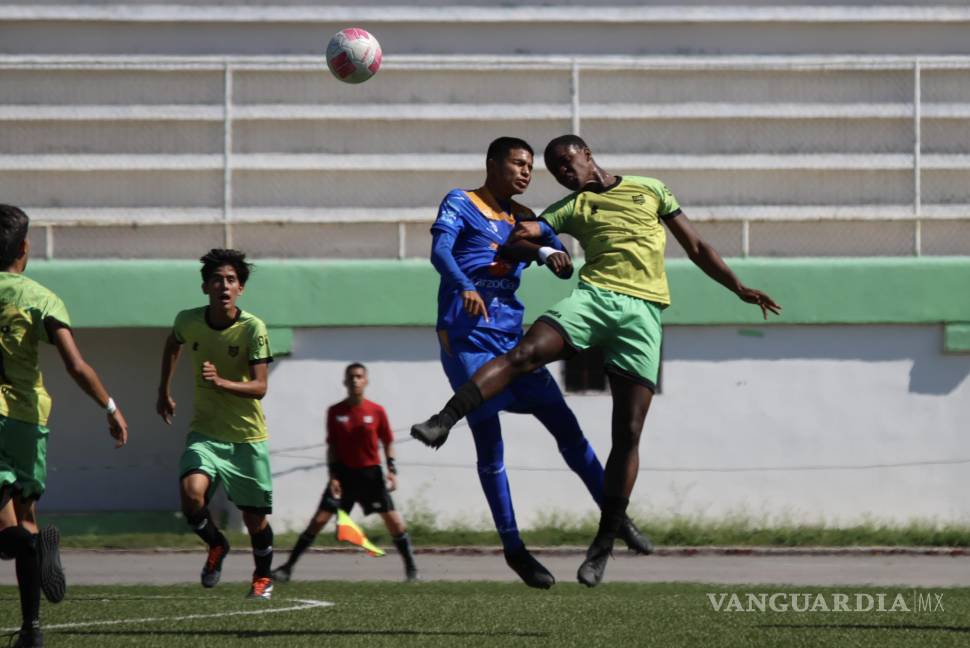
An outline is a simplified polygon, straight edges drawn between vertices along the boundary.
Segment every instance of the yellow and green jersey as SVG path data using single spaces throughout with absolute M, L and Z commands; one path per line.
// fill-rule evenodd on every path
M 624 176 L 613 186 L 601 192 L 583 191 L 574 193 L 548 207 L 540 216 L 557 232 L 570 234 L 579 241 L 585 252 L 586 260 L 579 276 L 581 280 L 598 287 L 665 305 L 671 304 L 664 263 L 666 233 L 661 221 L 681 213 L 677 199 L 659 179 L 635 176 Z
M 44 386 L 38 356 L 39 342 L 51 343 L 45 323 L 50 318 L 70 327 L 70 320 L 64 303 L 50 290 L 22 274 L 6 272 L 0 272 L 0 415 L 26 422 L 46 426 L 51 408 L 51 399 Z
M 266 326 L 260 319 L 239 309 L 237 319 L 226 328 L 218 329 L 209 323 L 207 306 L 183 311 L 176 316 L 173 331 L 174 338 L 187 348 L 193 362 L 195 381 L 194 408 L 190 430 L 221 441 L 244 443 L 263 441 L 267 436 L 264 414 L 259 400 L 237 396 L 216 388 L 202 377 L 202 366 L 205 361 L 212 362 L 221 378 L 236 382 L 250 381 L 250 365 L 272 362 L 272 358 Z

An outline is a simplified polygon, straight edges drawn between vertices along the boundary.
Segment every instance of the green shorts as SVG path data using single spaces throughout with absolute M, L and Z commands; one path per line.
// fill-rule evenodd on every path
M 569 296 L 555 304 L 538 319 L 556 329 L 569 345 L 578 351 L 596 346 L 603 349 L 607 372 L 627 377 L 655 392 L 659 368 L 662 335 L 661 314 L 662 307 L 656 303 L 580 282 Z
M 12 485 L 22 498 L 38 499 L 44 493 L 46 486 L 46 454 L 49 431 L 47 427 L 10 418 L 0 415 L 0 486 Z
M 186 445 L 180 460 L 180 479 L 192 473 L 206 474 L 211 480 L 207 501 L 221 482 L 224 486 L 228 497 L 240 510 L 268 514 L 272 512 L 272 479 L 267 442 L 239 443 L 220 441 L 195 432 L 190 432 L 186 438 Z

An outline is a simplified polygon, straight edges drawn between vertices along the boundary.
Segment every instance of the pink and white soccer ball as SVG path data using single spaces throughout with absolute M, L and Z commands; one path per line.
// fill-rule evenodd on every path
M 373 35 L 361 28 L 352 27 L 343 29 L 335 34 L 328 43 L 326 54 L 327 63 L 330 70 L 337 79 L 344 82 L 356 84 L 364 82 L 373 76 L 379 70 L 382 60 L 382 51 L 379 43 Z

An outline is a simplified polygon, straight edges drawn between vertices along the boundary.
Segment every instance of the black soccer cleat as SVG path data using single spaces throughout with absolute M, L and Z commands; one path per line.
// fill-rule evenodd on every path
M 649 555 L 653 553 L 655 548 L 650 538 L 641 531 L 627 515 L 622 522 L 618 532 L 618 537 L 623 540 L 629 549 L 634 552 L 641 555 Z
M 577 574 L 578 581 L 588 587 L 596 587 L 602 580 L 608 559 L 612 556 L 612 540 L 606 540 L 596 537 L 587 551 L 586 558 L 579 568 Z
M 285 564 L 275 569 L 271 573 L 271 578 L 276 582 L 288 583 L 292 577 L 292 566 Z
M 224 560 L 230 549 L 229 542 L 224 540 L 222 544 L 209 547 L 206 561 L 200 576 L 202 586 L 206 588 L 213 588 L 219 583 L 221 576 L 221 568 Z
M 405 570 L 405 581 L 410 583 L 413 582 L 417 582 L 420 580 L 417 568 L 413 566 L 408 566 Z
M 448 437 L 450 431 L 450 427 L 446 427 L 440 420 L 439 415 L 435 414 L 426 421 L 416 424 L 411 427 L 411 436 L 428 446 L 437 449 L 444 444 Z
M 550 589 L 556 582 L 554 577 L 524 546 L 513 553 L 505 552 L 505 559 L 510 568 L 518 575 L 527 586 L 540 589 Z
M 59 531 L 55 526 L 49 525 L 39 533 L 38 546 L 41 590 L 50 603 L 60 603 L 66 596 L 66 580 L 59 553 Z
M 13 648 L 43 648 L 44 644 L 43 636 L 41 632 L 38 628 L 32 628 L 27 630 L 21 629 L 16 635 L 16 641 L 11 644 Z

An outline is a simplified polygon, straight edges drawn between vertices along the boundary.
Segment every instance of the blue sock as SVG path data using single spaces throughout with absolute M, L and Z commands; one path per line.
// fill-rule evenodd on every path
M 481 484 L 497 530 L 500 536 L 505 551 L 514 552 L 524 546 L 519 534 L 512 503 L 509 483 L 504 464 L 504 447 L 498 415 L 470 425 L 477 451 L 477 468 Z
M 536 409 L 533 414 L 552 434 L 567 465 L 581 478 L 597 505 L 601 510 L 604 502 L 604 470 L 594 451 L 586 439 L 572 410 L 562 400 L 557 403 L 552 403 L 544 407 Z

